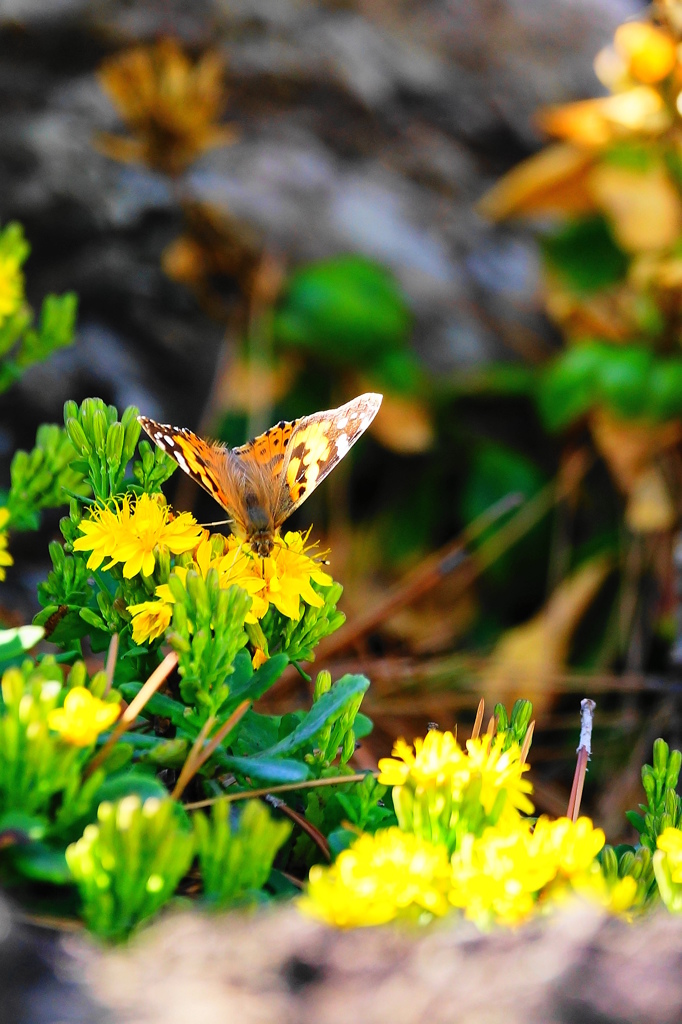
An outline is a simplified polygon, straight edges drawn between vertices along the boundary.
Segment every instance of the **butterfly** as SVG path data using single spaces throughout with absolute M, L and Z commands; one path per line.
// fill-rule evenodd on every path
M 329 474 L 368 427 L 376 415 L 382 402 L 382 394 L 366 393 L 335 409 L 320 412 L 288 422 L 282 421 L 244 445 L 231 449 L 226 446 L 206 441 L 187 429 L 158 423 L 144 416 L 138 416 L 139 422 L 154 442 L 177 462 L 181 469 L 212 496 L 228 512 L 235 534 L 250 543 L 253 551 L 264 558 L 272 551 L 275 536 L 282 524 Z

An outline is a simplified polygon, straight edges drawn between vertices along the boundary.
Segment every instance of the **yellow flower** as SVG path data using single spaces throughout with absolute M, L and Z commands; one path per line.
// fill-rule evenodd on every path
M 602 829 L 594 828 L 592 821 L 587 817 L 579 817 L 575 823 L 565 816 L 553 821 L 543 815 L 537 821 L 532 839 L 536 846 L 550 853 L 555 857 L 558 871 L 570 878 L 588 870 L 605 844 L 605 835 Z
M 169 175 L 178 175 L 205 150 L 231 141 L 235 135 L 231 129 L 216 123 L 224 106 L 223 61 L 217 51 L 209 51 L 193 64 L 174 39 L 163 39 L 154 45 L 135 47 L 104 61 L 99 73 L 100 82 L 130 129 L 133 138 L 107 134 L 100 137 L 100 147 L 112 158 L 127 162 L 140 162 Z
M 401 738 L 396 741 L 392 752 L 395 758 L 384 758 L 379 761 L 380 776 L 378 781 L 383 785 L 400 786 L 410 781 L 418 791 L 450 784 L 460 792 L 469 781 L 471 773 L 469 763 L 453 733 L 434 730 L 428 732 L 425 738 L 415 738 L 414 749 Z
M 394 758 L 386 758 L 379 761 L 380 783 L 394 786 L 393 800 L 401 827 L 444 842 L 452 849 L 460 833 L 467 828 L 467 821 L 473 817 L 478 831 L 487 823 L 506 822 L 510 824 L 518 818 L 520 812 L 531 813 L 534 807 L 526 795 L 532 791 L 532 785 L 522 777 L 529 767 L 520 763 L 519 745 L 513 744 L 507 751 L 503 751 L 503 737 L 492 740 L 488 735 L 467 742 L 465 751 L 460 747 L 452 733 L 431 730 L 425 738 L 414 740 L 414 750 L 402 739 L 397 740 L 393 750 Z
M 677 884 L 682 883 L 682 831 L 676 828 L 668 827 L 657 837 L 657 849 L 663 852 L 666 856 L 672 881 Z
M 0 581 L 4 580 L 6 576 L 6 567 L 13 565 L 13 559 L 7 548 L 7 536 L 5 530 L 10 517 L 9 509 L 4 507 L 0 509 Z
M 118 717 L 120 708 L 118 703 L 107 703 L 95 697 L 85 687 L 73 687 L 66 696 L 63 707 L 54 709 L 48 713 L 48 723 L 50 728 L 59 733 L 64 741 L 73 745 L 83 747 L 93 744 L 100 733 L 112 725 Z
M 160 601 L 147 601 L 128 606 L 128 610 L 132 617 L 132 635 L 134 643 L 141 645 L 147 641 L 152 641 L 163 635 L 170 624 L 172 613 L 170 605 Z
M 450 871 L 446 849 L 395 828 L 377 831 L 374 835 L 363 834 L 341 853 L 331 867 L 314 866 L 310 871 L 307 893 L 299 902 L 300 909 L 310 916 L 339 927 L 357 927 L 379 925 L 400 917 L 413 919 L 424 914 L 441 916 L 448 911 L 447 892 L 449 887 Z
M 196 546 L 203 532 L 190 513 L 182 513 L 172 518 L 170 508 L 144 493 L 133 503 L 127 494 L 120 503 L 114 502 L 112 508 L 95 508 L 89 519 L 80 523 L 81 536 L 74 543 L 75 550 L 92 552 L 87 563 L 88 568 L 97 569 L 106 557 L 111 560 L 102 567 L 107 570 L 117 563 L 123 563 L 123 575 L 128 579 L 140 573 L 148 577 L 155 570 L 155 549 L 164 548 L 174 554 L 188 551 Z
M 19 260 L 13 256 L 2 254 L 0 258 L 0 323 L 18 311 L 24 300 L 24 279 Z
M 638 884 L 636 879 L 631 875 L 611 880 L 606 878 L 598 862 L 594 862 L 589 869 L 576 875 L 571 880 L 571 892 L 601 907 L 610 914 L 631 919 L 632 913 L 639 901 Z
M 460 848 L 452 857 L 452 887 L 449 897 L 452 904 L 464 910 L 466 916 L 484 927 L 497 923 L 515 925 L 527 918 L 532 911 L 539 891 L 556 876 L 556 859 L 532 842 L 531 823 L 521 819 L 512 829 L 488 828 L 478 839 L 471 833 L 465 836 Z
M 505 811 L 514 810 L 529 814 L 533 812 L 533 805 L 526 795 L 532 792 L 532 784 L 521 776 L 531 767 L 520 762 L 520 750 L 517 744 L 513 744 L 509 749 L 503 752 L 503 740 L 500 736 L 493 740 L 485 735 L 477 739 L 471 739 L 466 742 L 467 754 L 472 776 L 481 779 L 481 789 L 480 800 L 487 814 L 491 812 L 500 792 L 504 791 L 507 796 Z

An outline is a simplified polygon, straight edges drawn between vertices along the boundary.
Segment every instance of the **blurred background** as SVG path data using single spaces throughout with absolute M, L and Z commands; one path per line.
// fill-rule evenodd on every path
M 319 655 L 335 673 L 361 668 L 374 682 L 364 707 L 377 726 L 358 758 L 373 764 L 397 735 L 421 735 L 429 722 L 467 728 L 483 695 L 490 715 L 496 700 L 533 699 L 538 721 L 533 761 L 539 809 L 563 813 L 570 787 L 582 695 L 599 702 L 589 798 L 610 836 L 622 827 L 621 807 L 634 805 L 641 764 L 657 734 L 679 743 L 677 547 L 682 381 L 678 323 L 682 282 L 682 156 L 673 114 L 678 77 L 674 2 L 659 4 L 657 36 L 612 42 L 619 24 L 649 16 L 643 5 L 621 0 L 138 0 L 4 0 L 0 6 L 0 224 L 20 221 L 31 250 L 23 266 L 27 300 L 37 310 L 47 294 L 77 293 L 75 341 L 25 370 L 0 394 L 0 485 L 6 486 L 14 450 L 32 447 L 39 423 L 61 421 L 64 401 L 92 396 L 236 445 L 275 422 L 338 405 L 367 389 L 384 392 L 384 405 L 370 432 L 291 521 L 329 548 L 330 571 L 343 585 L 347 624 Z M 1 616 L 8 625 L 30 620 L 59 516 L 48 512 L 39 532 L 12 535 L 14 563 L 0 594 Z M 209 499 L 176 473 L 168 497 L 206 522 L 219 517 Z M 297 703 L 300 682 L 289 678 L 279 689 L 280 708 Z M 627 114 L 602 105 L 626 96 Z M 566 106 L 594 96 L 602 106 Z

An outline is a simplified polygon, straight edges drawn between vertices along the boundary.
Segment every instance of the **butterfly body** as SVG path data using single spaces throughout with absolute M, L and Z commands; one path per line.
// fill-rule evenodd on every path
M 155 443 L 175 460 L 184 471 L 210 494 L 229 514 L 233 530 L 238 536 L 248 541 L 257 554 L 264 557 L 272 551 L 276 534 L 284 521 L 299 506 L 338 463 L 370 424 L 380 407 L 382 395 L 367 393 L 336 409 L 321 412 L 293 421 L 282 421 L 248 443 L 235 449 L 208 442 L 186 429 L 158 423 L 144 416 L 138 420 Z

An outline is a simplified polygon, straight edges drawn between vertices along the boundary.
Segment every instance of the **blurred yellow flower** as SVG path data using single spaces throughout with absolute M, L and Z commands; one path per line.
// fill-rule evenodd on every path
M 532 792 L 532 784 L 523 778 L 523 774 L 529 770 L 530 766 L 520 761 L 520 750 L 517 744 L 512 744 L 507 751 L 503 751 L 503 739 L 499 737 L 492 739 L 487 735 L 466 741 L 467 754 L 472 778 L 481 780 L 480 800 L 487 814 L 490 814 L 501 793 L 506 793 L 506 798 L 504 812 L 512 810 L 530 814 L 535 810 L 532 803 L 528 798 L 528 794 Z
M 447 783 L 460 791 L 468 782 L 471 774 L 469 762 L 452 732 L 441 732 L 435 729 L 428 732 L 424 738 L 415 738 L 413 748 L 401 738 L 395 742 L 392 753 L 395 757 L 380 759 L 378 764 L 380 772 L 379 781 L 381 785 L 397 786 L 404 785 L 409 781 L 417 790 L 439 787 Z M 457 783 L 452 783 L 455 776 Z
M 126 493 L 120 504 L 114 502 L 111 508 L 94 508 L 89 519 L 81 522 L 80 529 L 83 535 L 74 542 L 74 551 L 92 551 L 87 563 L 88 568 L 97 569 L 107 557 L 110 561 L 102 567 L 107 570 L 117 563 L 123 563 L 123 574 L 126 579 L 141 573 L 146 576 L 152 575 L 155 565 L 155 551 L 165 549 L 174 554 L 189 551 L 196 546 L 203 532 L 190 513 L 173 516 L 168 506 L 143 493 L 134 503 Z
M 614 49 L 626 64 L 627 70 L 633 79 L 645 84 L 655 84 L 668 76 L 676 65 L 677 51 L 675 40 L 665 31 L 649 23 L 635 21 L 625 23 L 618 27 L 614 36 Z
M 13 565 L 13 559 L 7 548 L 8 541 L 6 531 L 6 527 L 10 517 L 9 509 L 5 507 L 0 508 L 0 581 L 4 580 L 6 576 L 6 567 Z
M 100 733 L 112 725 L 119 715 L 120 708 L 118 703 L 107 703 L 94 696 L 85 687 L 73 687 L 66 696 L 63 707 L 54 709 L 48 713 L 48 724 L 51 729 L 59 733 L 64 741 L 73 745 L 83 747 L 93 744 Z
M 21 260 L 14 255 L 2 254 L 0 258 L 0 323 L 18 311 L 24 300 L 24 278 L 21 268 Z
M 661 897 L 668 910 L 674 913 L 682 913 L 682 832 L 679 828 L 668 827 L 657 837 L 657 849 L 653 856 L 653 868 Z
M 460 847 L 452 856 L 452 888 L 449 895 L 450 903 L 464 911 L 465 915 L 483 928 L 496 923 L 514 925 L 521 922 L 532 913 L 539 891 L 556 876 L 556 860 L 549 851 L 534 843 L 530 822 L 522 819 L 512 829 L 489 828 L 478 838 L 471 833 L 465 836 Z
M 469 833 L 452 857 L 453 885 L 449 898 L 454 905 L 464 910 L 465 915 L 484 927 L 497 923 L 515 925 L 527 918 L 541 896 L 548 901 L 565 898 L 569 892 L 576 892 L 616 912 L 626 909 L 633 903 L 638 885 L 609 886 L 595 860 L 604 843 L 604 832 L 594 828 L 590 818 L 580 818 L 575 823 L 564 817 L 553 821 L 542 816 L 534 827 L 529 819 L 519 819 L 512 826 L 487 828 L 479 838 Z
M 217 572 L 221 589 L 227 589 L 234 585 L 239 586 L 249 594 L 253 602 L 245 620 L 252 624 L 263 618 L 271 605 L 289 618 L 296 620 L 301 616 L 301 600 L 314 607 L 321 607 L 325 601 L 312 587 L 312 581 L 321 586 L 331 586 L 333 579 L 320 568 L 320 562 L 308 552 L 312 549 L 306 546 L 307 535 L 289 532 L 284 538 L 277 538 L 271 555 L 264 558 L 256 555 L 250 545 L 233 536 L 225 538 L 203 536 L 193 552 L 191 562 L 174 567 L 174 572 L 184 584 L 188 571 L 193 570 L 205 578 L 211 569 Z M 155 638 L 164 631 L 160 628 L 165 617 L 170 622 L 170 608 L 175 601 L 169 586 L 164 583 L 156 588 L 157 602 L 146 602 L 128 607 L 133 619 L 133 638 L 137 644 Z M 157 604 L 166 607 L 165 613 L 154 610 Z M 258 657 L 264 659 L 266 655 L 261 651 Z
M 165 38 L 153 45 L 136 47 L 114 56 L 104 62 L 99 70 L 99 80 L 131 132 L 132 137 L 103 134 L 99 139 L 100 148 L 114 159 L 126 162 L 137 162 L 170 175 L 179 175 L 205 150 L 230 142 L 234 137 L 233 130 L 217 123 L 224 106 L 223 61 L 217 51 L 209 51 L 193 63 L 174 39 Z
M 341 853 L 330 867 L 315 866 L 311 868 L 306 895 L 299 902 L 299 908 L 308 915 L 338 927 L 357 927 L 379 925 L 398 918 L 417 919 L 424 914 L 442 916 L 448 911 L 447 893 L 450 885 L 450 867 L 445 849 L 394 827 L 371 834 L 363 834 Z

